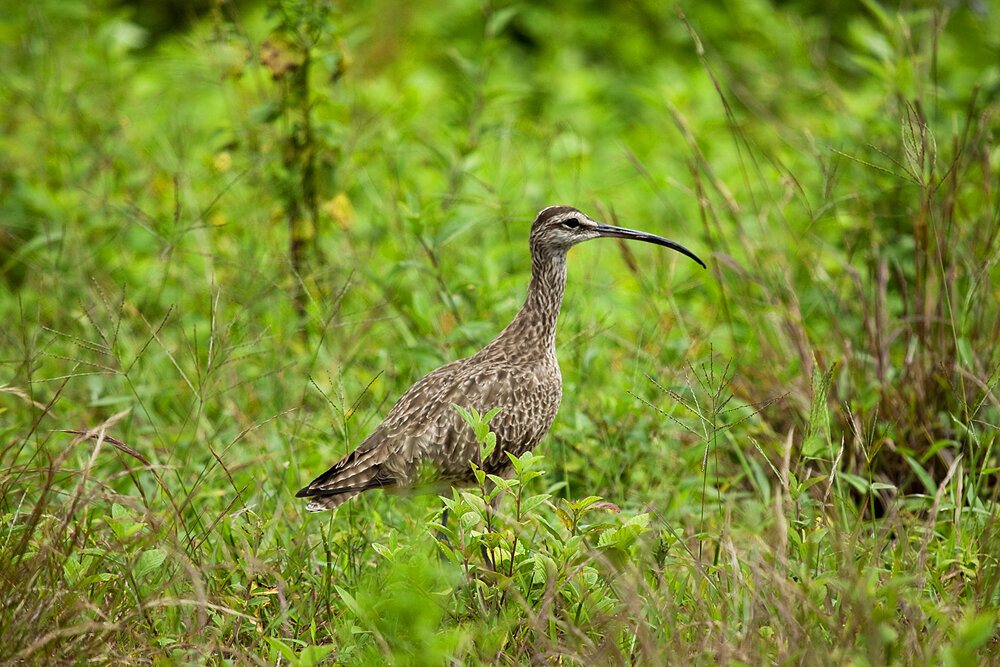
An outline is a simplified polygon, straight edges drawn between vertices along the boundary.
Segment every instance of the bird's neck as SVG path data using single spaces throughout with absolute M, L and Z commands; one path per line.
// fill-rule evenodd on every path
M 525 303 L 513 320 L 498 337 L 510 342 L 510 349 L 521 350 L 528 354 L 541 353 L 554 359 L 556 327 L 565 289 L 567 273 L 565 252 L 549 255 L 532 252 L 532 275 Z

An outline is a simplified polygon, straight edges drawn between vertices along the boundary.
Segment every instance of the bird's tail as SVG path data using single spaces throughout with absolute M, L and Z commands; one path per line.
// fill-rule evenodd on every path
M 306 506 L 306 510 L 310 512 L 318 512 L 328 510 L 334 510 L 349 500 L 357 497 L 361 491 L 353 491 L 351 492 L 343 493 L 332 495 L 315 496 L 310 499 Z
M 296 497 L 309 497 L 310 501 L 305 508 L 309 511 L 314 512 L 335 509 L 345 502 L 366 490 L 394 486 L 395 480 L 384 468 L 378 454 L 379 448 L 363 444 L 349 454 L 308 485 L 296 493 Z

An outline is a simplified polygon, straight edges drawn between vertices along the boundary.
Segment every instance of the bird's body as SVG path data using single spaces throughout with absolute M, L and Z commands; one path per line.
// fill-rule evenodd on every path
M 474 355 L 447 364 L 426 375 L 404 393 L 375 431 L 353 451 L 296 495 L 309 498 L 308 511 L 331 510 L 365 490 L 376 488 L 407 488 L 426 483 L 466 484 L 475 481 L 470 463 L 478 464 L 488 473 L 506 476 L 511 467 L 507 452 L 517 457 L 534 447 L 551 427 L 562 399 L 561 375 L 556 357 L 555 332 L 566 283 L 566 252 L 576 243 L 602 236 L 641 240 L 671 247 L 704 264 L 685 248 L 660 237 L 597 223 L 572 207 L 551 206 L 538 213 L 530 237 L 532 276 L 524 306 L 499 336 Z M 453 406 L 457 405 L 484 413 L 495 408 L 501 409 L 488 425 L 497 438 L 495 451 L 481 463 L 479 446 L 472 429 Z

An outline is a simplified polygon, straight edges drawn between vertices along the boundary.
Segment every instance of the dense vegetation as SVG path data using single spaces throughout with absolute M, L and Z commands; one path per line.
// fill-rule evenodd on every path
M 179 25 L 165 25 L 109 0 L 43 0 L 4 7 L 0 27 L 0 517 L 0 663 L 416 664 L 978 664 L 1000 660 L 1000 451 L 1000 12 L 994 3 L 907 4 L 900 11 L 874 3 L 657 3 L 324 2 L 206 3 Z M 519 309 L 528 278 L 527 231 L 536 211 L 553 203 L 576 205 L 598 219 L 670 236 L 708 260 L 708 272 L 664 249 L 598 240 L 573 250 L 558 343 L 566 393 L 555 427 L 512 481 L 445 494 L 452 520 L 442 530 L 440 498 L 369 493 L 332 514 L 307 515 L 293 492 L 362 440 L 401 393 L 422 374 L 489 341 Z M 507 494 L 496 516 L 483 503 L 495 491 Z

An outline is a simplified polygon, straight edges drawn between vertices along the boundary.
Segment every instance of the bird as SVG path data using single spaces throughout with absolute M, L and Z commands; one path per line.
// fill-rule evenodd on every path
M 535 447 L 552 426 L 562 399 L 562 379 L 556 355 L 556 328 L 567 281 L 567 254 L 571 247 L 595 238 L 616 238 L 657 244 L 679 252 L 706 268 L 700 257 L 678 243 L 650 233 L 601 223 L 570 206 L 559 205 L 543 208 L 534 219 L 529 236 L 531 277 L 524 306 L 494 340 L 471 356 L 445 364 L 421 378 L 401 396 L 383 420 L 361 444 L 297 493 L 296 497 L 309 499 L 306 508 L 310 513 L 334 509 L 367 490 L 379 488 L 396 492 L 432 484 L 459 486 L 475 484 L 472 462 L 489 474 L 509 477 L 514 471 L 508 454 L 518 457 Z M 481 414 L 500 407 L 488 426 L 496 437 L 496 448 L 481 462 L 481 450 L 472 428 L 455 407 L 472 408 Z

